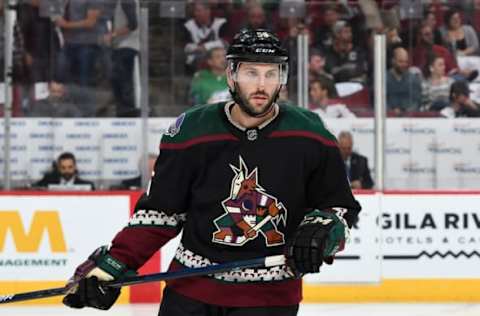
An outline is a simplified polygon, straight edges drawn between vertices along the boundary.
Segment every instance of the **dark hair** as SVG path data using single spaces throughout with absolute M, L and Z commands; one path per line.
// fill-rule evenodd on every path
M 468 96 L 470 95 L 470 91 L 468 82 L 465 80 L 459 80 L 454 82 L 453 82 L 450 88 L 450 100 L 453 100 L 454 95 L 456 96 L 463 95 Z
M 327 94 L 328 98 L 332 98 L 333 96 L 332 90 L 330 86 L 331 86 L 326 78 L 319 76 L 321 77 L 317 77 L 309 82 L 309 93 L 310 91 L 312 86 L 317 83 L 321 86 L 322 89 L 327 91 Z
M 450 22 L 450 21 L 453 15 L 454 15 L 458 13 L 459 15 L 460 11 L 459 12 L 458 8 L 453 7 L 446 11 L 444 17 L 444 23 L 448 30 Z
M 432 74 L 430 68 L 434 63 L 437 59 L 441 58 L 444 59 L 442 56 L 438 55 L 437 55 L 431 51 L 427 53 L 427 55 L 426 62 L 422 70 L 425 78 L 429 78 Z
M 76 159 L 74 155 L 70 152 L 63 152 L 65 153 L 60 154 L 57 159 L 58 162 L 62 160 L 67 160 L 67 159 L 71 160 L 75 163 L 76 163 Z

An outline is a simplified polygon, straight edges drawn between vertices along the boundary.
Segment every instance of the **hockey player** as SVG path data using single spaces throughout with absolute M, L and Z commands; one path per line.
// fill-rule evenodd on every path
M 138 269 L 163 245 L 182 231 L 182 237 L 169 271 L 281 254 L 286 254 L 287 265 L 171 280 L 167 282 L 159 312 L 160 316 L 216 315 L 255 316 L 272 315 L 281 316 L 296 315 L 301 298 L 301 275 L 318 272 L 323 262 L 332 263 L 335 253 L 343 249 L 349 228 L 356 221 L 360 206 L 352 195 L 336 141 L 316 114 L 297 107 L 277 105 L 276 101 L 281 87 L 286 84 L 288 55 L 275 35 L 265 30 L 243 30 L 234 37 L 228 52 L 227 78 L 233 101 L 194 107 L 178 117 L 162 138 L 159 155 L 148 190 L 139 200 L 128 224 L 113 240 L 110 248 L 102 247 L 93 253 L 87 261 L 78 267 L 72 280 L 70 293 L 63 299 L 66 305 L 78 308 L 86 306 L 102 309 L 111 308 L 121 290 L 99 286 L 98 280 L 113 280 Z

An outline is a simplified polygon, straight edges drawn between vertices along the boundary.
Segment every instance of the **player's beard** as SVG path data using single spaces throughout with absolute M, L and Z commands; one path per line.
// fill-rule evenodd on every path
M 238 94 L 243 104 L 240 104 L 240 108 L 249 115 L 257 117 L 262 117 L 266 115 L 271 111 L 274 101 L 274 95 L 270 95 L 263 91 L 257 91 L 247 96 L 242 92 L 240 90 Z M 256 96 L 261 96 L 266 98 L 266 102 L 260 107 L 254 105 L 249 101 Z

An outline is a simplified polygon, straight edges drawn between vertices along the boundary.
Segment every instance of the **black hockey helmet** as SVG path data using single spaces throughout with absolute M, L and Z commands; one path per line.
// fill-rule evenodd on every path
M 254 62 L 277 63 L 281 64 L 288 62 L 288 51 L 282 47 L 280 41 L 275 34 L 265 29 L 243 29 L 235 35 L 226 55 L 227 60 L 237 61 Z
M 249 115 L 257 117 L 264 115 L 270 110 L 277 98 L 282 85 L 287 84 L 288 74 L 288 51 L 282 47 L 281 43 L 277 36 L 269 30 L 263 29 L 242 29 L 234 37 L 227 51 L 226 58 L 228 63 L 228 67 L 232 75 L 232 78 L 235 83 L 235 88 L 230 90 L 232 96 L 234 100 Z M 236 82 L 236 78 L 238 67 L 242 62 L 259 63 L 278 64 L 280 73 L 279 87 L 275 93 L 273 99 L 270 104 L 263 113 L 253 114 L 247 107 L 237 92 L 238 87 Z

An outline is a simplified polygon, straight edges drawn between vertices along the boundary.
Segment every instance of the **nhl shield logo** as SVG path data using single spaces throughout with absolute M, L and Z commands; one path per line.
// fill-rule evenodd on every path
M 250 174 L 241 156 L 239 159 L 239 167 L 229 165 L 234 172 L 234 176 L 231 183 L 231 189 L 230 196 L 221 202 L 225 213 L 213 221 L 217 229 L 213 234 L 212 242 L 233 246 L 240 246 L 262 235 L 265 241 L 267 247 L 281 245 L 285 243 L 283 232 L 278 231 L 277 227 L 280 222 L 285 226 L 286 222 L 287 211 L 283 204 L 278 202 L 277 198 L 266 193 L 264 189 L 258 183 L 258 171 L 256 167 Z

